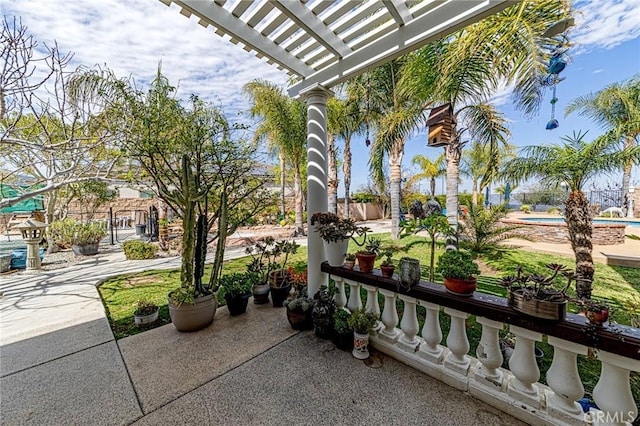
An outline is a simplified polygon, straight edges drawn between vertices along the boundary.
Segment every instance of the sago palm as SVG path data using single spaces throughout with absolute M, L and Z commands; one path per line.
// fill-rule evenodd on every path
M 615 142 L 602 137 L 590 142 L 584 141 L 585 133 L 574 132 L 573 136 L 566 136 L 561 139 L 562 143 L 544 146 L 529 146 L 522 149 L 519 157 L 511 160 L 504 165 L 502 177 L 517 183 L 533 178 L 539 178 L 542 184 L 548 187 L 559 187 L 563 182 L 567 184 L 570 192 L 565 202 L 565 215 L 572 248 L 574 252 L 578 277 L 576 287 L 578 298 L 591 298 L 594 269 L 592 254 L 592 215 L 589 201 L 583 191 L 587 182 L 599 174 L 616 171 L 623 165 L 629 163 L 636 164 L 640 163 L 640 146 L 621 151 L 617 149 Z
M 574 112 L 591 119 L 597 123 L 607 132 L 606 136 L 615 140 L 622 141 L 622 149 L 631 149 L 637 144 L 640 133 L 640 74 L 622 83 L 614 83 L 597 92 L 576 98 L 570 102 L 565 111 L 567 115 Z M 623 198 L 623 207 L 626 211 L 629 205 L 628 192 L 633 164 L 629 162 L 623 166 L 622 190 Z

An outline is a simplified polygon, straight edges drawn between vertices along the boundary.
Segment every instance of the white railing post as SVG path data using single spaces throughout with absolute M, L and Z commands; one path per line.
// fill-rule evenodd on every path
M 399 295 L 398 297 L 404 302 L 404 310 L 400 326 L 403 333 L 399 340 L 399 346 L 408 352 L 415 353 L 420 345 L 420 340 L 416 336 L 419 330 L 419 325 L 417 317 L 416 304 L 416 299 L 405 295 Z
M 444 349 L 440 344 L 443 337 L 439 320 L 440 306 L 429 302 L 419 301 L 419 304 L 425 308 L 426 312 L 425 321 L 421 333 L 424 342 L 420 347 L 418 355 L 428 361 L 435 364 L 440 364 L 443 358 L 444 353 Z
M 448 371 L 444 378 L 446 383 L 459 389 L 466 391 L 468 387 L 468 382 L 466 378 L 470 365 L 470 359 L 467 355 L 470 347 L 466 331 L 466 320 L 469 316 L 468 313 L 445 307 L 444 312 L 449 315 L 451 320 L 449 333 L 446 340 L 449 351 L 444 360 L 444 366 Z
M 365 309 L 368 312 L 373 312 L 379 317 L 381 312 L 378 301 L 377 294 L 378 289 L 375 287 L 363 284 L 362 286 L 367 292 L 367 299 Z
M 378 335 L 381 338 L 390 342 L 396 342 L 400 336 L 401 332 L 396 327 L 399 318 L 398 317 L 395 301 L 395 292 L 383 289 L 379 289 L 379 291 L 384 297 L 384 305 L 382 313 L 382 320 L 384 327 Z
M 499 331 L 504 328 L 504 323 L 481 317 L 476 317 L 476 321 L 482 325 L 482 335 L 478 346 L 476 350 L 476 354 L 478 361 L 474 374 L 474 378 L 478 383 L 489 386 L 490 385 L 499 389 L 501 388 L 503 379 L 503 373 L 497 369 L 504 363 L 499 341 Z
M 335 276 L 331 276 L 336 284 L 337 290 L 336 294 L 334 295 L 334 299 L 336 303 L 337 308 L 344 308 L 346 304 L 346 295 L 344 285 L 344 280 L 340 277 Z
M 348 280 L 344 280 L 350 287 L 350 292 L 347 304 L 347 308 L 352 312 L 362 308 L 362 302 L 360 292 L 360 283 L 354 281 Z
M 542 341 L 542 333 L 511 325 L 510 330 L 516 337 L 516 345 L 513 353 L 509 360 L 509 368 L 513 375 L 508 378 L 508 394 L 517 400 L 525 403 L 534 408 L 541 408 L 538 386 L 534 384 L 539 380 L 540 372 L 535 357 L 535 341 Z
M 584 396 L 584 388 L 578 372 L 577 361 L 577 355 L 587 355 L 587 347 L 552 336 L 548 336 L 548 343 L 554 347 L 554 352 L 552 364 L 546 374 L 548 386 L 553 390 L 551 391 L 546 390 L 547 410 L 554 418 L 558 418 L 564 421 L 574 423 L 580 423 L 584 422 L 584 414 L 581 406 L 576 401 L 580 399 Z
M 602 364 L 600 377 L 593 391 L 593 397 L 596 404 L 603 413 L 595 413 L 597 423 L 612 424 L 621 424 L 630 423 L 634 420 L 638 413 L 631 390 L 630 383 L 630 371 L 640 371 L 640 361 L 618 355 L 600 350 L 597 355 Z

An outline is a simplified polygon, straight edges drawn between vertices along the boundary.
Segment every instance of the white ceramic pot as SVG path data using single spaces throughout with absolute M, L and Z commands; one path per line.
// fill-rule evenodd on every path
M 155 309 L 157 310 L 153 313 L 148 315 L 135 315 L 134 313 L 134 320 L 136 325 L 140 325 L 149 324 L 155 322 L 158 318 L 159 309 Z
M 329 265 L 335 267 L 339 267 L 343 265 L 345 261 L 346 254 L 348 249 L 349 239 L 341 240 L 335 242 L 330 242 L 324 241 L 325 254 L 327 258 Z
M 370 355 L 368 349 L 369 337 L 369 333 L 361 334 L 354 331 L 354 347 L 352 353 L 353 356 L 358 359 L 367 359 Z

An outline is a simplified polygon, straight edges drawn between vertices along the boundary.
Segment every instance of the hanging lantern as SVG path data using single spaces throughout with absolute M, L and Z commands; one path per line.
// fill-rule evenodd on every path
M 553 118 L 547 122 L 545 130 L 551 130 L 555 129 L 559 127 L 559 123 L 557 119 Z

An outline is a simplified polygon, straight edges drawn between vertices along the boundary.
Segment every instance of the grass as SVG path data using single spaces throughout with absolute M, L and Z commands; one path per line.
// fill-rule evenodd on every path
M 118 277 L 103 283 L 99 289 L 114 335 L 118 339 L 170 323 L 166 297 L 168 292 L 179 285 L 179 270 L 166 271 L 152 271 Z M 612 318 L 622 324 L 628 324 L 640 314 L 640 269 L 606 265 L 596 263 L 593 290 L 593 297 L 606 300 L 614 307 Z M 497 284 L 497 277 L 516 273 L 517 267 L 522 266 L 527 273 L 545 273 L 547 263 L 561 263 L 573 268 L 574 258 L 504 248 L 481 256 L 477 259 L 483 266 L 483 273 L 478 282 L 478 291 L 505 297 L 507 291 Z M 428 266 L 430 246 L 425 237 L 409 236 L 393 242 L 388 234 L 379 234 L 383 241 L 383 249 L 393 246 L 396 260 L 405 255 L 417 258 L 424 264 Z M 159 319 L 156 323 L 144 326 L 135 326 L 132 315 L 135 302 L 141 299 L 152 301 L 160 307 Z M 587 392 L 591 392 L 600 374 L 600 362 L 592 358 L 580 356 L 578 361 L 580 374 Z M 481 327 L 472 315 L 467 321 L 467 332 L 471 346 L 470 354 L 474 354 L 481 336 Z M 546 353 L 540 364 L 541 375 L 540 382 L 547 383 L 544 374 L 551 364 L 553 349 L 545 340 L 537 345 Z M 250 256 L 225 262 L 222 273 L 244 272 L 250 260 Z M 291 264 L 296 266 L 307 261 L 306 247 L 301 247 L 291 259 Z M 640 401 L 640 375 L 633 373 L 631 379 L 632 391 Z M 451 321 L 447 315 L 439 315 L 445 343 Z M 418 315 L 421 331 L 425 316 L 424 308 L 418 306 Z M 402 318 L 403 303 L 397 300 L 398 318 Z M 436 259 L 444 249 L 443 244 L 437 244 Z M 352 241 L 349 247 L 350 251 L 356 252 L 358 248 Z M 362 299 L 366 302 L 366 291 L 362 288 Z M 383 307 L 383 298 L 379 294 L 379 304 Z M 423 268 L 423 276 L 427 276 L 428 268 Z M 436 275 L 436 281 L 441 279 Z

